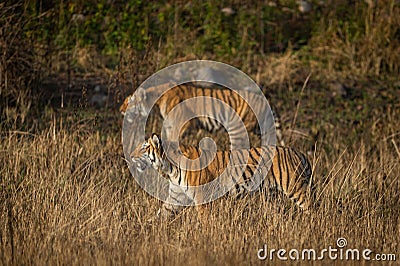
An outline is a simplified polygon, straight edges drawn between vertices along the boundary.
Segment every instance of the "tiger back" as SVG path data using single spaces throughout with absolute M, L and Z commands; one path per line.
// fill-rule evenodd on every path
M 175 114 L 176 117 L 170 119 L 171 123 L 164 125 L 168 139 L 174 139 L 173 136 L 183 134 L 187 131 L 191 124 L 188 123 L 181 125 L 180 132 L 174 132 L 177 128 L 173 121 L 179 121 L 182 117 L 194 114 L 200 110 L 206 110 L 211 116 L 197 118 L 201 127 L 210 132 L 215 133 L 223 128 L 222 124 L 210 117 L 216 117 L 221 121 L 225 121 L 234 140 L 238 143 L 242 140 L 242 136 L 248 132 L 254 132 L 257 136 L 261 134 L 259 123 L 270 132 L 275 128 L 277 140 L 281 145 L 284 145 L 281 128 L 281 122 L 275 111 L 271 117 L 264 115 L 258 119 L 255 114 L 263 114 L 268 106 L 262 105 L 264 96 L 248 91 L 244 90 L 239 94 L 232 90 L 225 88 L 210 88 L 198 87 L 191 84 L 177 85 L 171 89 L 165 90 L 172 84 L 168 83 L 144 89 L 139 87 L 136 93 L 131 96 L 127 97 L 120 107 L 120 112 L 125 115 L 128 113 L 128 109 L 132 109 L 135 114 L 139 113 L 145 116 L 149 113 L 151 107 L 146 104 L 155 102 L 159 108 L 161 116 L 165 120 L 170 112 L 179 104 L 180 108 Z M 227 115 L 225 110 L 220 106 L 210 104 L 206 106 L 192 105 L 183 105 L 183 101 L 198 97 L 208 97 L 219 100 L 232 108 L 236 113 L 245 126 L 245 131 L 239 128 L 236 120 L 232 119 L 232 115 Z M 251 107 L 241 95 L 243 95 L 252 102 Z M 167 90 L 160 96 L 160 91 Z

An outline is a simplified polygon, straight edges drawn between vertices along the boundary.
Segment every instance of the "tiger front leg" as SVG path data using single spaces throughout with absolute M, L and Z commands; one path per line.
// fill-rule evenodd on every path
M 179 185 L 175 185 L 174 183 L 170 182 L 169 187 L 169 194 L 167 198 L 160 209 L 159 209 L 157 213 L 157 217 L 165 219 L 170 218 L 171 218 L 177 214 L 181 211 L 187 206 L 188 206 L 191 201 L 190 200 Z
M 287 193 L 287 195 L 300 209 L 306 213 L 310 213 L 310 208 L 312 204 L 312 200 L 309 189 L 308 185 L 306 183 L 300 184 L 302 183 L 298 183 L 292 188 L 290 193 Z
M 204 191 L 201 189 L 199 189 L 193 188 L 194 192 L 193 202 L 195 203 L 195 207 L 198 215 L 198 218 L 200 222 L 203 226 L 207 224 L 207 222 L 209 219 L 210 213 L 211 203 L 203 203 L 207 201 L 204 196 Z
M 196 206 L 197 213 L 198 215 L 198 219 L 203 226 L 207 225 L 207 223 L 210 218 L 210 213 L 211 203 L 206 203 L 208 204 L 201 204 Z
M 184 209 L 184 206 L 175 205 L 164 202 L 161 207 L 158 211 L 157 213 L 157 217 L 163 219 L 168 219 L 172 218 L 182 210 Z

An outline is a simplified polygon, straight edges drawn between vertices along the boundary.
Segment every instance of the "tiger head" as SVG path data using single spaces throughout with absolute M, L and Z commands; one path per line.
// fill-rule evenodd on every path
M 141 87 L 139 87 L 134 94 L 131 95 L 125 98 L 124 102 L 122 104 L 119 109 L 121 113 L 124 117 L 127 113 L 131 113 L 137 115 L 139 114 L 143 116 L 147 116 L 148 112 L 148 107 L 147 109 L 145 105 L 146 99 L 146 90 Z
M 141 144 L 131 153 L 131 157 L 132 161 L 136 164 L 137 170 L 142 173 L 147 167 L 153 166 L 154 169 L 158 170 L 164 167 L 164 153 L 161 141 L 156 134 L 152 134 L 152 136 L 146 140 Z

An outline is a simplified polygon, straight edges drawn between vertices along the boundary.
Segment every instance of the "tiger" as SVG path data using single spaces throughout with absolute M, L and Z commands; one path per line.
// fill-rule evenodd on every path
M 235 91 L 225 88 L 211 88 L 201 87 L 188 83 L 190 84 L 176 85 L 167 91 L 157 100 L 156 104 L 159 108 L 161 116 L 164 120 L 173 108 L 186 100 L 200 96 L 213 98 L 221 101 L 227 104 L 235 111 L 242 122 L 247 132 L 253 132 L 260 136 L 261 133 L 255 113 L 263 113 L 266 107 L 261 99 L 263 96 L 247 90 L 240 91 L 242 95 L 251 100 L 252 105 L 254 112 L 245 100 Z M 141 86 L 137 89 L 136 93 L 126 98 L 120 107 L 120 111 L 124 116 L 131 111 L 135 114 L 139 114 L 146 117 L 149 112 L 150 107 L 146 106 L 146 102 L 154 102 L 162 90 L 171 87 L 171 83 L 167 83 L 160 85 L 151 87 L 145 90 Z M 237 120 L 232 119 L 231 115 L 227 115 L 225 110 L 221 110 L 221 106 L 202 106 L 202 108 L 213 113 L 215 117 L 218 117 L 229 125 L 230 129 L 229 134 L 233 136 L 240 143 L 243 135 L 238 126 Z M 282 134 L 280 119 L 272 109 L 274 121 L 269 121 L 267 117 L 262 117 L 260 122 L 267 126 L 268 129 L 275 127 L 276 138 L 280 146 L 286 146 Z M 209 132 L 215 133 L 223 128 L 223 125 L 212 118 L 203 116 L 204 117 L 197 117 L 198 125 Z M 196 105 L 188 105 L 182 108 L 178 116 L 188 115 L 195 112 Z M 173 131 L 177 130 L 174 124 L 165 125 L 166 134 L 168 139 L 172 139 Z M 191 123 L 185 123 L 177 134 L 185 134 Z
M 205 196 L 203 192 L 196 189 L 197 187 L 208 183 L 220 176 L 227 166 L 231 158 L 235 156 L 239 158 L 244 155 L 245 150 L 217 151 L 214 158 L 207 166 L 200 170 L 192 170 L 184 169 L 183 164 L 173 164 L 167 157 L 162 144 L 161 140 L 157 134 L 151 134 L 153 135 L 136 147 L 130 156 L 134 165 L 139 172 L 143 172 L 147 167 L 153 167 L 160 175 L 168 180 L 169 184 L 169 192 L 167 200 L 157 212 L 157 216 L 165 218 L 174 216 L 184 209 L 186 206 L 197 205 L 199 213 L 205 207 L 197 204 L 204 202 Z M 222 183 L 223 190 L 227 188 L 228 195 L 235 198 L 241 198 L 245 195 L 251 194 L 255 191 L 269 191 L 269 189 L 276 189 L 281 191 L 299 207 L 306 212 L 309 212 L 312 201 L 310 196 L 312 191 L 311 184 L 312 169 L 310 163 L 305 155 L 289 147 L 274 146 L 275 152 L 273 158 L 269 157 L 272 164 L 269 173 L 265 172 L 266 176 L 257 185 L 257 189 L 251 186 L 255 183 L 249 182 L 256 172 L 256 167 L 262 159 L 261 154 L 267 154 L 260 150 L 266 148 L 251 148 L 247 151 L 249 155 L 247 163 L 243 172 L 239 172 L 239 176 L 234 170 L 227 172 L 230 180 L 234 185 L 229 186 L 230 182 Z M 185 157 L 192 160 L 200 157 L 205 152 L 207 157 L 211 156 L 206 151 L 194 146 L 187 146 L 179 145 L 177 146 Z M 187 205 L 186 201 L 190 201 L 193 204 Z

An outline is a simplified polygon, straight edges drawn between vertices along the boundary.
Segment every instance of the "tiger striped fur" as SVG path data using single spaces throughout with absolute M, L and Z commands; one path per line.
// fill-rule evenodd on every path
M 195 205 L 203 201 L 205 195 L 196 191 L 195 188 L 208 183 L 220 176 L 228 164 L 230 156 L 236 155 L 241 156 L 245 150 L 218 151 L 211 163 L 204 168 L 197 171 L 183 170 L 180 163 L 178 167 L 169 161 L 166 156 L 161 141 L 157 135 L 154 134 L 137 147 L 131 154 L 131 158 L 139 173 L 152 166 L 160 174 L 169 181 L 169 195 L 167 201 L 168 203 L 164 203 L 158 213 L 165 218 L 181 211 L 184 207 L 182 203 L 189 200 Z M 259 186 L 258 190 L 268 191 L 268 189 L 275 188 L 281 191 L 297 205 L 303 210 L 308 210 L 311 204 L 309 191 L 312 172 L 311 166 L 305 155 L 290 148 L 277 146 L 274 156 L 272 160 L 272 165 L 268 173 Z M 248 183 L 249 179 L 253 176 L 256 170 L 255 168 L 261 160 L 262 148 L 252 148 L 248 150 L 249 154 L 248 161 L 242 176 L 235 176 L 233 170 L 229 174 L 236 184 L 229 187 L 229 195 L 236 197 L 240 197 L 254 191 Z M 201 153 L 208 152 L 195 147 L 186 147 L 180 146 L 183 155 L 192 160 L 200 157 Z
M 173 88 L 168 90 L 160 97 L 156 103 L 158 105 L 162 118 L 165 119 L 170 111 L 176 106 L 186 100 L 193 98 L 202 96 L 220 100 L 230 106 L 237 114 L 243 123 L 247 132 L 253 132 L 259 135 L 261 133 L 259 129 L 258 122 L 265 123 L 269 129 L 274 123 L 277 141 L 281 146 L 285 145 L 282 134 L 280 119 L 273 110 L 274 121 L 267 121 L 268 117 L 263 117 L 258 121 L 255 113 L 263 113 L 266 107 L 262 105 L 260 98 L 264 96 L 249 91 L 243 90 L 241 93 L 247 96 L 247 98 L 252 99 L 254 113 L 248 103 L 239 94 L 232 90 L 224 88 L 207 88 L 196 86 L 192 84 L 186 84 L 184 85 L 178 85 Z M 136 93 L 131 96 L 127 97 L 120 107 L 120 111 L 123 115 L 127 114 L 128 109 L 132 108 L 134 113 L 145 116 L 150 112 L 149 107 L 144 103 L 154 101 L 162 89 L 167 87 L 171 84 L 162 84 L 162 85 L 151 87 L 145 90 L 139 87 Z M 238 127 L 238 123 L 231 117 L 227 117 L 226 112 L 219 107 L 212 108 L 214 107 L 204 107 L 222 120 L 230 124 L 230 129 L 229 134 L 234 138 L 237 136 L 236 140 L 241 141 L 243 135 Z M 211 133 L 219 131 L 223 126 L 214 119 L 207 117 L 198 117 L 199 125 Z M 187 105 L 181 111 L 181 115 L 185 115 L 188 113 L 195 113 L 196 106 Z M 172 131 L 176 129 L 176 125 L 166 125 L 166 131 L 168 139 L 172 139 Z M 188 128 L 190 124 L 186 123 L 177 134 L 184 133 Z

